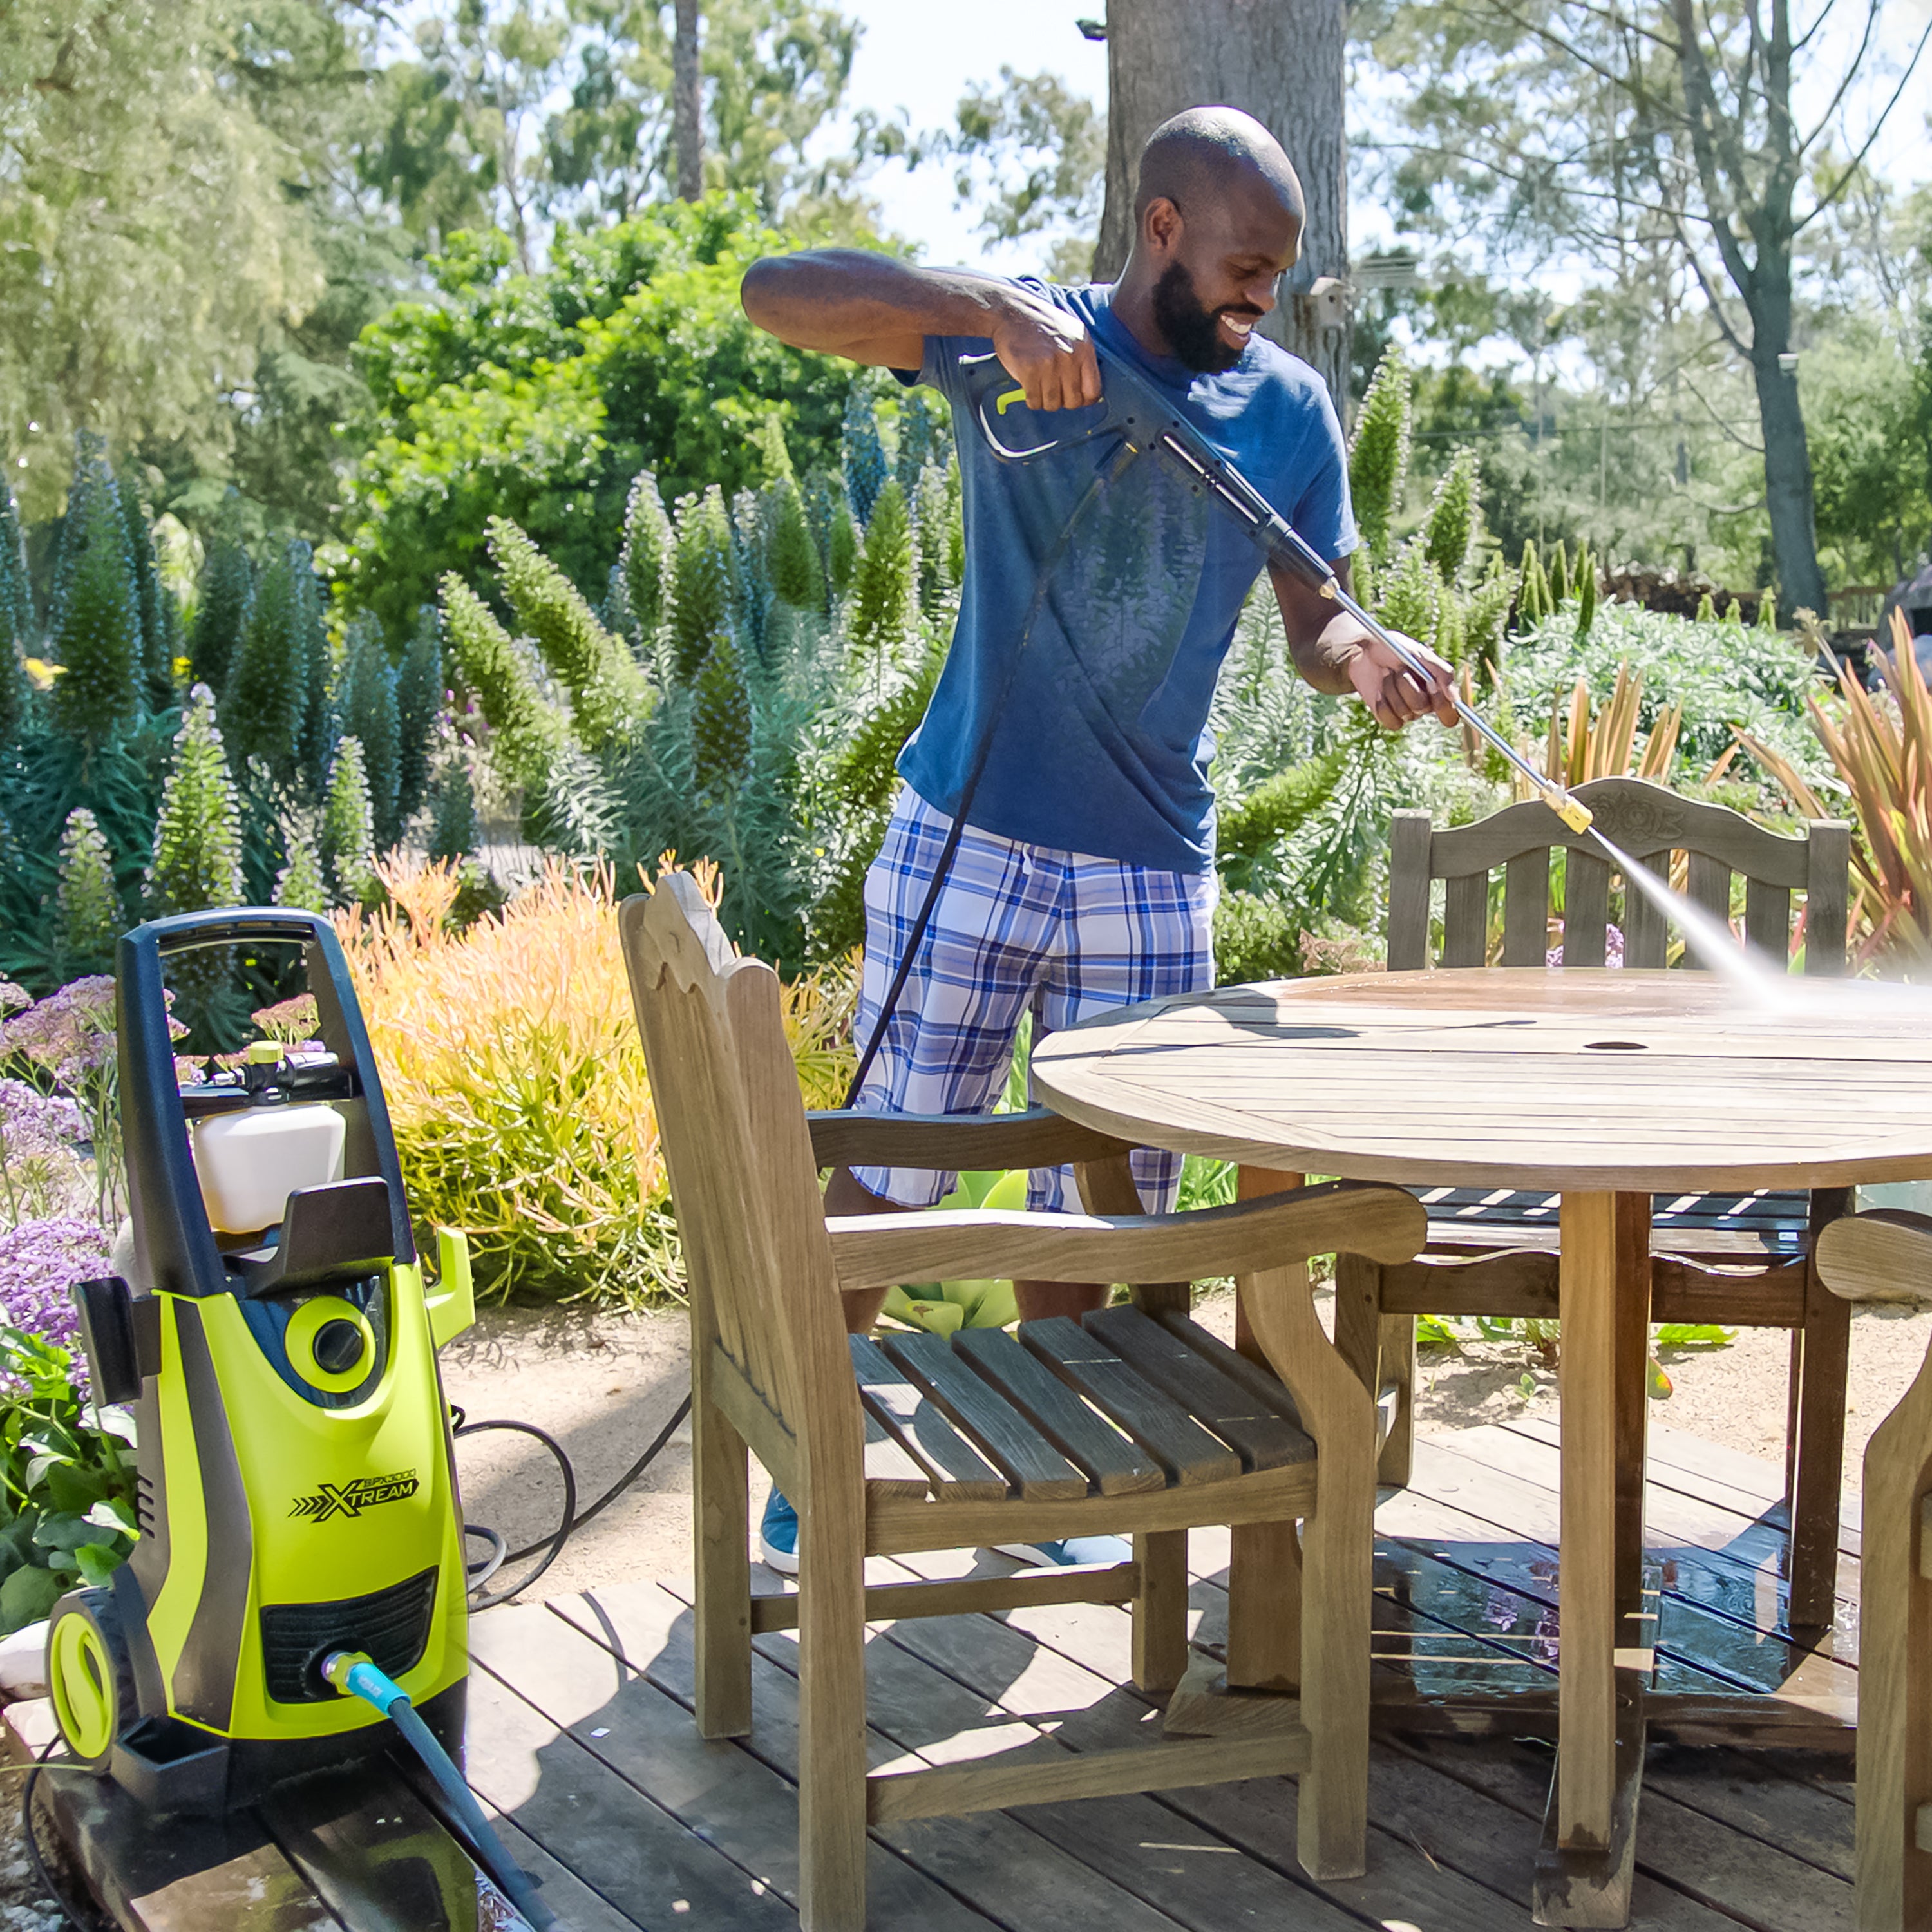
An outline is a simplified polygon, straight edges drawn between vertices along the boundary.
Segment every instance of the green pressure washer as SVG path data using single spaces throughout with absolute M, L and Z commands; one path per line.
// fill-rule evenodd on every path
M 64 1595 L 49 1620 L 47 1677 L 62 1738 L 74 1759 L 152 1812 L 218 1818 L 304 1774 L 376 1757 L 406 1739 L 442 1792 L 453 1829 L 533 1927 L 551 1920 L 478 1809 L 452 1758 L 462 1749 L 468 1660 L 464 1539 L 450 1425 L 435 1352 L 473 1318 L 468 1250 L 460 1233 L 440 1232 L 437 1288 L 426 1289 L 381 1088 L 340 945 L 326 920 L 298 911 L 244 909 L 190 914 L 143 924 L 118 944 L 118 1080 L 132 1220 L 132 1275 L 83 1282 L 75 1291 L 96 1400 L 129 1404 L 136 1420 L 138 1540 L 110 1584 Z M 305 1052 L 259 1042 L 233 1072 L 186 1082 L 177 1077 L 164 964 L 194 950 L 298 945 L 318 1012 L 316 1046 Z

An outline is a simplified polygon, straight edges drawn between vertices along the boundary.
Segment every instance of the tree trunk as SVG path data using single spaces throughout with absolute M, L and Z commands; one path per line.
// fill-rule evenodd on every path
M 699 0 L 675 0 L 672 100 L 677 195 L 689 202 L 699 199 L 704 192 L 701 91 L 699 40 Z
M 1796 608 L 1808 608 L 1822 621 L 1828 614 L 1828 596 L 1817 555 L 1813 476 L 1796 374 L 1780 370 L 1774 352 L 1767 355 L 1754 349 L 1752 364 L 1760 414 L 1768 514 L 1778 582 L 1780 623 L 1789 624 Z
M 1172 115 L 1193 105 L 1230 105 L 1252 115 L 1277 136 L 1297 170 L 1306 196 L 1308 217 L 1300 261 L 1282 280 L 1281 305 L 1265 331 L 1322 374 L 1340 411 L 1346 411 L 1349 344 L 1344 83 L 1346 9 L 1341 0 L 1111 0 L 1107 10 L 1109 79 L 1108 144 L 1106 198 L 1094 272 L 1097 280 L 1118 276 L 1134 239 L 1133 198 L 1138 152 L 1152 130 Z

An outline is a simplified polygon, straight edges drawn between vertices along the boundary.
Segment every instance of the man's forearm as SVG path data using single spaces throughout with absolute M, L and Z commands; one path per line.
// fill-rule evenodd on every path
M 752 321 L 796 348 L 865 359 L 867 350 L 939 334 L 989 336 L 1012 292 L 1012 284 L 968 270 L 925 268 L 888 256 L 857 250 L 829 248 L 764 258 L 754 263 L 743 279 L 742 304 Z

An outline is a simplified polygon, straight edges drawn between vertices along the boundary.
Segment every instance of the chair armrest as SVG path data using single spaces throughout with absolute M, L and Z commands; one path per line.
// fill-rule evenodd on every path
M 1815 1256 L 1820 1276 L 1834 1294 L 1849 1300 L 1879 1303 L 1917 1303 L 1932 1299 L 1932 1216 L 1903 1209 L 1875 1209 L 1834 1220 L 1822 1230 L 1818 1240 Z
M 1379 1184 L 1335 1182 L 1222 1208 L 1171 1215 L 1104 1216 L 1003 1212 L 920 1213 L 829 1218 L 826 1223 L 842 1288 L 854 1289 L 938 1279 L 1016 1277 L 1044 1280 L 1154 1282 L 1253 1274 L 1341 1250 L 1390 1263 L 1412 1258 L 1426 1240 L 1426 1216 L 1420 1202 L 1402 1190 Z
M 1075 1123 L 1041 1106 L 1019 1113 L 981 1116 L 888 1114 L 848 1109 L 808 1112 L 814 1160 L 819 1166 L 889 1166 L 950 1170 L 1028 1168 L 1100 1160 L 1130 1150 L 1131 1144 Z

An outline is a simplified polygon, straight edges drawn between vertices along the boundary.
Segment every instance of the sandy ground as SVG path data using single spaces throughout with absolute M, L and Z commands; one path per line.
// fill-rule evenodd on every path
M 680 1312 L 601 1318 L 564 1312 L 495 1310 L 443 1354 L 446 1386 L 472 1420 L 496 1416 L 533 1422 L 559 1437 L 572 1458 L 586 1504 L 629 1466 L 671 1413 L 686 1387 L 686 1322 Z M 1744 1330 L 1724 1348 L 1666 1352 L 1663 1363 L 1673 1390 L 1652 1412 L 1673 1427 L 1777 1463 L 1783 1462 L 1790 1342 L 1782 1330 Z M 643 1479 L 572 1540 L 539 1586 L 546 1595 L 634 1577 L 688 1570 L 690 1468 L 688 1430 L 680 1430 Z M 1432 1349 L 1421 1360 L 1420 1426 L 1444 1430 L 1557 1411 L 1556 1373 L 1522 1346 L 1470 1342 L 1459 1353 Z M 516 1548 L 556 1522 L 561 1495 L 548 1453 L 530 1439 L 492 1433 L 458 1444 L 467 1520 L 502 1530 Z M 1916 1375 L 1932 1337 L 1932 1314 L 1887 1309 L 1857 1310 L 1853 1318 L 1846 1460 L 1846 1492 L 1857 1495 L 1864 1442 Z M 1196 1312 L 1210 1328 L 1232 1334 L 1232 1295 L 1205 1297 Z M 760 1504 L 765 1484 L 754 1466 L 754 1508 Z

